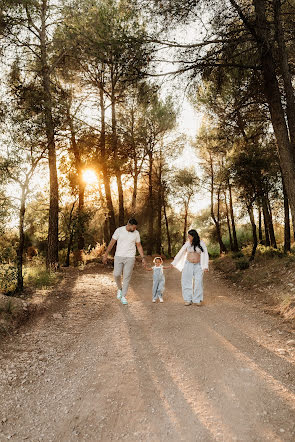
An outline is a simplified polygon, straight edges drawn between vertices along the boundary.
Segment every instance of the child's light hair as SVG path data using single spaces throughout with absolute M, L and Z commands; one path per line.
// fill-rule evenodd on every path
M 155 264 L 157 259 L 158 259 L 162 262 L 160 263 L 163 263 L 163 259 L 159 256 L 158 256 L 154 258 L 153 263 Z

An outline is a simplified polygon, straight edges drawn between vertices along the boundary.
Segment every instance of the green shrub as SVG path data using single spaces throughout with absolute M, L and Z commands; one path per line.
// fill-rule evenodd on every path
M 241 258 L 235 261 L 236 267 L 239 270 L 244 270 L 248 268 L 249 268 L 249 262 L 247 258 L 245 257 L 241 257 Z
M 237 251 L 239 252 L 233 252 L 232 254 L 232 258 L 235 259 L 243 258 L 245 256 L 242 251 Z
M 12 265 L 6 264 L 0 266 L 0 291 L 4 293 L 5 294 L 10 294 L 14 292 L 16 288 L 17 284 L 17 268 Z
M 214 244 L 210 243 L 207 248 L 210 258 L 216 258 L 220 256 L 220 249 L 218 244 Z
M 51 286 L 56 283 L 59 277 L 59 275 L 53 272 L 48 272 L 50 271 L 46 270 L 45 266 L 40 267 L 38 266 L 29 266 L 31 267 L 26 267 L 24 273 L 24 283 L 25 285 L 37 288 L 41 288 Z
M 285 256 L 286 256 L 283 250 L 281 249 L 276 249 L 272 247 L 262 246 L 264 245 L 259 245 L 257 250 L 260 255 L 266 258 L 273 258 L 277 257 L 278 258 L 282 258 Z

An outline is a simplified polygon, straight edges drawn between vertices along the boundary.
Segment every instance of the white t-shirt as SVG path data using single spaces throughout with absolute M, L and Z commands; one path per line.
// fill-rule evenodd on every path
M 116 229 L 112 237 L 113 239 L 117 241 L 117 246 L 115 256 L 126 257 L 135 257 L 136 253 L 136 243 L 140 243 L 140 235 L 137 230 L 129 232 L 126 228 L 126 226 L 123 226 Z

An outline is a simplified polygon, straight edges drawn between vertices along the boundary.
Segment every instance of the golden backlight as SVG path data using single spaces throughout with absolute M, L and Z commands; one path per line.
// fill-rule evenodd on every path
M 97 184 L 97 176 L 94 170 L 90 169 L 87 169 L 83 171 L 83 179 L 86 184 L 92 185 Z

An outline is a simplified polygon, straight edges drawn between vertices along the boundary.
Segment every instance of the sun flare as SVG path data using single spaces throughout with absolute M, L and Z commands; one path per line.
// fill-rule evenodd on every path
M 93 185 L 97 183 L 97 176 L 94 170 L 90 169 L 87 169 L 83 171 L 83 179 L 86 184 Z

